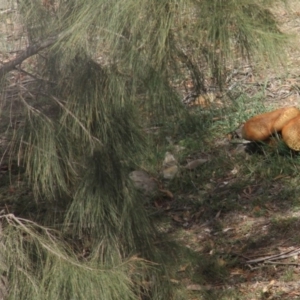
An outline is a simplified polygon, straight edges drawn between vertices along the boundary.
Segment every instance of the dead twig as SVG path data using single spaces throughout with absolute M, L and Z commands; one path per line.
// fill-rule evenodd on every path
M 270 261 L 265 261 L 264 264 L 280 265 L 295 266 L 300 266 L 300 264 L 298 263 L 289 262 L 291 263 L 278 262 Z
M 262 262 L 265 263 L 272 263 L 277 260 L 283 259 L 297 255 L 300 253 L 300 248 L 298 248 L 296 249 L 290 250 L 279 254 L 268 256 L 246 261 L 245 264 L 253 264 Z

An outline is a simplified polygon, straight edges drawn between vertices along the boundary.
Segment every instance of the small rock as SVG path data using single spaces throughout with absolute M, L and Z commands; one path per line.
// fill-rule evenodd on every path
M 133 181 L 135 187 L 139 190 L 145 193 L 145 195 L 152 195 L 158 192 L 158 185 L 156 181 L 151 177 L 149 175 L 147 172 L 141 170 L 137 170 L 132 172 L 129 174 L 130 179 Z
M 175 158 L 170 152 L 166 152 L 165 157 L 163 162 L 163 166 L 164 168 L 167 167 L 174 165 L 178 164 L 177 163 L 176 159 Z
M 162 171 L 164 179 L 170 180 L 174 178 L 178 172 L 179 169 L 177 165 L 172 165 L 174 166 L 171 166 L 167 168 Z
M 164 161 L 163 162 L 163 168 L 162 172 L 164 179 L 170 180 L 174 178 L 177 174 L 179 170 L 176 159 L 175 158 L 170 152 L 166 152 Z

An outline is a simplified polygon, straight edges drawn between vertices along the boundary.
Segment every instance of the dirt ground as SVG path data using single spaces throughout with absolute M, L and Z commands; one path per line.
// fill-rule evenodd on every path
M 191 292 L 189 299 L 300 299 L 300 263 L 299 259 L 300 249 L 300 212 L 291 204 L 298 201 L 297 195 L 299 183 L 297 174 L 286 173 L 283 171 L 266 183 L 260 179 L 254 180 L 240 188 L 232 188 L 239 183 L 239 179 L 235 177 L 236 171 L 234 167 L 224 175 L 206 184 L 205 192 L 211 193 L 213 199 L 218 199 L 220 208 L 213 217 L 203 221 L 203 216 L 207 213 L 207 209 L 202 207 L 196 212 L 188 211 L 171 214 L 174 222 L 180 227 L 175 229 L 172 235 L 194 251 L 201 254 L 205 262 L 200 263 L 199 272 L 205 277 L 198 280 L 182 275 L 182 281 Z M 265 106 L 270 108 L 288 106 L 300 106 L 300 1 L 288 1 L 289 7 L 278 5 L 274 12 L 280 22 L 281 30 L 291 35 L 292 43 L 287 46 L 287 61 L 286 66 L 273 69 L 261 70 L 259 66 L 243 66 L 235 73 L 228 85 L 238 83 L 250 97 L 258 93 L 264 85 Z M 228 210 L 228 202 L 232 198 L 236 199 L 233 205 L 240 205 L 238 210 Z M 182 266 L 182 274 L 189 268 L 188 264 Z M 190 197 L 199 198 L 199 194 Z

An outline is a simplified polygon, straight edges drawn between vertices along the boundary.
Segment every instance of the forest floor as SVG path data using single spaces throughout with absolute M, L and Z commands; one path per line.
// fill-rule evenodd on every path
M 292 35 L 292 43 L 288 46 L 286 67 L 262 69 L 257 65 L 240 65 L 240 69 L 232 71 L 232 75 L 227 87 L 235 85 L 242 93 L 229 108 L 210 109 L 210 104 L 200 101 L 189 109 L 198 127 L 191 129 L 183 124 L 179 124 L 168 139 L 167 150 L 173 153 L 179 164 L 183 166 L 198 159 L 203 163 L 192 169 L 181 167 L 179 175 L 164 186 L 174 195 L 173 199 L 158 199 L 154 202 L 156 207 L 164 210 L 166 218 L 163 228 L 170 238 L 178 241 L 189 248 L 199 258 L 184 261 L 180 266 L 177 273 L 178 277 L 173 281 L 186 287 L 190 299 L 300 299 L 300 163 L 300 155 L 291 152 L 282 145 L 275 148 L 266 146 L 256 153 L 245 153 L 245 146 L 235 141 L 229 133 L 254 114 L 285 106 L 300 106 L 300 1 L 288 1 L 290 5 L 289 9 L 280 5 L 274 12 L 280 21 L 282 31 Z
M 169 181 L 159 179 L 163 193 L 152 201 L 154 220 L 162 232 L 172 241 L 176 241 L 189 250 L 181 260 L 172 282 L 187 295 L 187 300 L 236 299 L 249 300 L 268 299 L 300 299 L 300 155 L 293 153 L 281 144 L 275 148 L 265 146 L 256 153 L 247 153 L 245 145 L 241 141 L 234 138 L 232 132 L 251 116 L 283 106 L 300 106 L 300 1 L 288 0 L 289 8 L 279 6 L 273 10 L 279 21 L 282 31 L 291 35 L 292 42 L 287 45 L 286 65 L 282 67 L 264 69 L 258 65 L 240 64 L 238 68 L 232 67 L 229 71 L 226 93 L 230 91 L 236 95 L 229 100 L 218 96 L 207 99 L 200 96 L 196 100 L 188 109 L 190 114 L 187 120 L 180 120 L 161 132 L 155 132 L 154 141 L 157 153 L 153 153 L 158 164 L 148 168 L 155 178 L 159 171 L 166 151 L 173 154 L 179 167 L 179 172 L 175 178 Z M 37 210 L 32 200 L 33 196 L 19 177 L 20 170 L 12 170 L 12 175 L 8 175 L 9 164 L 0 164 L 0 203 L 6 203 L 0 210 L 21 215 L 25 212 L 36 214 Z M 8 114 L 6 123 L 13 123 Z

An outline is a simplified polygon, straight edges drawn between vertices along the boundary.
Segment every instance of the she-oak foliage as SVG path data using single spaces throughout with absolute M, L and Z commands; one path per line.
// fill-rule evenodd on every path
M 9 283 L 2 289 L 8 299 L 179 299 L 169 280 L 172 273 L 171 266 L 176 258 L 166 243 L 156 243 L 160 235 L 148 216 L 141 198 L 134 190 L 128 176 L 131 169 L 137 168 L 145 155 L 146 138 L 142 128 L 145 122 L 180 112 L 179 98 L 173 84 L 175 80 L 184 79 L 187 73 L 192 78 L 196 92 L 205 91 L 204 69 L 208 67 L 220 86 L 226 70 L 226 63 L 231 62 L 239 55 L 246 59 L 265 60 L 267 56 L 273 63 L 278 57 L 278 51 L 286 40 L 277 27 L 275 19 L 268 8 L 275 1 L 242 0 L 77 0 L 25 0 L 17 3 L 18 22 L 22 22 L 29 45 L 56 35 L 58 40 L 53 46 L 24 62 L 19 70 L 20 74 L 34 80 L 19 91 L 13 100 L 22 126 L 18 126 L 11 137 L 10 155 L 24 166 L 36 211 L 26 216 L 2 215 L 1 267 L 3 280 Z M 3 104 L 4 113 L 11 104 Z M 5 87 L 3 97 L 8 97 Z

